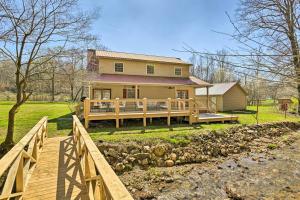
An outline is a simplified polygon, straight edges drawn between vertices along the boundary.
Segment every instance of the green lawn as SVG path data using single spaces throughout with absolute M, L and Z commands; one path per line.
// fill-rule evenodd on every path
M 226 113 L 224 114 L 231 115 L 235 115 L 239 116 L 239 123 L 237 124 L 226 123 L 196 124 L 192 126 L 185 124 L 173 125 L 171 129 L 165 126 L 150 126 L 145 129 L 145 131 L 143 127 L 130 127 L 117 129 L 113 128 L 91 128 L 88 130 L 93 140 L 114 141 L 134 140 L 155 139 L 161 139 L 166 140 L 172 142 L 185 142 L 184 136 L 192 134 L 198 133 L 205 130 L 215 130 L 227 128 L 238 125 L 245 124 L 255 124 L 256 122 L 255 116 L 256 110 L 256 106 L 249 106 L 247 111 L 243 112 L 238 112 Z M 280 121 L 300 121 L 300 118 L 293 116 L 289 116 L 285 119 L 284 115 L 276 110 L 276 108 L 272 106 L 259 106 L 259 123 L 271 122 Z M 142 122 L 138 123 L 141 124 Z
M 25 103 L 18 112 L 16 116 L 15 133 L 14 137 L 15 141 L 19 140 L 44 116 L 48 116 L 49 124 L 48 123 L 49 133 L 49 137 L 61 135 L 66 135 L 70 133 L 72 124 L 71 112 L 67 103 L 55 103 L 33 102 Z M 0 104 L 0 144 L 4 140 L 7 128 L 7 124 L 8 112 L 12 105 L 12 102 L 3 102 L 3 100 Z
M 154 139 L 162 139 L 174 142 L 185 142 L 185 137 L 186 135 L 198 133 L 204 130 L 214 130 L 226 128 L 242 124 L 256 124 L 255 115 L 255 106 L 250 106 L 246 112 L 241 113 L 237 112 L 233 113 L 225 113 L 229 114 L 239 115 L 239 124 L 222 123 L 204 124 L 197 124 L 190 126 L 187 124 L 182 124 L 174 125 L 170 128 L 166 127 L 163 122 L 162 125 L 157 125 L 149 126 L 145 129 L 141 126 L 143 122 L 138 122 L 138 125 L 133 126 L 129 126 L 126 128 L 115 129 L 112 123 L 110 127 L 100 128 L 90 128 L 89 131 L 91 136 L 94 140 L 115 141 L 133 140 Z M 70 133 L 72 124 L 71 111 L 70 107 L 68 103 L 53 103 L 33 102 L 29 102 L 22 106 L 16 116 L 15 137 L 15 141 L 20 140 L 24 134 L 25 134 L 44 116 L 48 116 L 49 120 L 49 137 L 63 135 L 67 135 Z M 273 106 L 261 106 L 259 109 L 259 122 L 261 123 L 275 121 L 300 121 L 299 117 L 289 116 L 285 119 L 283 114 L 278 112 Z M 7 114 L 12 104 L 11 102 L 0 102 L 0 143 L 4 140 L 7 124 Z

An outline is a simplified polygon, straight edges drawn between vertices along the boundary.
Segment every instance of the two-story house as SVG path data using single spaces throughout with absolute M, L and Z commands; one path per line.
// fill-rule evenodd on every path
M 196 102 L 195 97 L 195 89 L 204 87 L 207 91 L 211 84 L 190 75 L 190 70 L 191 64 L 183 61 L 179 58 L 138 54 L 107 51 L 88 50 L 88 64 L 87 68 L 89 72 L 87 79 L 89 86 L 89 96 L 84 102 L 84 110 L 85 126 L 88 127 L 90 120 L 102 120 L 115 119 L 117 128 L 124 119 L 139 118 L 143 119 L 143 125 L 146 126 L 148 119 L 151 124 L 152 118 L 167 118 L 167 124 L 170 125 L 172 117 L 187 119 L 190 124 L 196 122 L 199 118 L 198 114 L 200 110 L 209 112 L 209 93 L 207 92 L 207 97 L 200 102 Z
M 186 99 L 195 97 L 195 88 L 212 86 L 210 84 L 194 77 L 190 75 L 190 70 L 191 64 L 184 61 L 178 58 L 138 54 L 104 51 L 88 50 L 88 71 L 95 72 L 88 77 L 90 85 L 90 99 L 113 99 L 117 98 L 124 99 L 141 99 L 145 98 L 154 99 L 181 98 Z

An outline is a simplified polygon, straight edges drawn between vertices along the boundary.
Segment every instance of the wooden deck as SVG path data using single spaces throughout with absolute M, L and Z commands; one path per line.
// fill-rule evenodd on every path
M 190 124 L 196 123 L 207 122 L 205 123 L 213 122 L 217 122 L 234 121 L 238 120 L 238 116 L 218 114 L 213 113 L 214 111 L 210 109 L 208 105 L 203 104 L 203 102 L 199 102 L 192 98 L 188 99 L 170 99 L 172 98 L 164 99 L 118 99 L 118 98 L 110 100 L 91 100 L 87 98 L 84 102 L 83 110 L 84 110 L 85 127 L 88 128 L 90 121 L 97 120 L 116 120 L 116 128 L 119 128 L 121 119 L 121 125 L 124 119 L 139 119 L 137 118 L 143 119 L 143 126 L 146 127 L 147 125 L 147 118 L 150 118 L 150 122 L 152 118 L 159 118 L 163 117 L 167 118 L 167 125 L 170 126 L 171 124 L 171 117 L 183 117 L 188 120 Z M 212 113 L 203 113 L 199 114 L 201 110 L 202 111 L 210 112 Z
M 202 113 L 200 114 L 199 115 L 198 122 L 207 122 L 205 123 L 214 122 L 220 122 L 224 123 L 226 121 L 236 121 L 238 120 L 238 116 L 232 115 L 217 114 L 213 113 Z
M 83 174 L 77 154 L 73 139 L 72 137 L 57 137 L 55 138 L 50 138 L 45 142 L 43 150 L 41 153 L 39 161 L 30 179 L 27 187 L 23 196 L 23 199 L 42 199 L 55 199 L 59 200 L 70 199 L 89 199 L 88 196 L 84 178 Z

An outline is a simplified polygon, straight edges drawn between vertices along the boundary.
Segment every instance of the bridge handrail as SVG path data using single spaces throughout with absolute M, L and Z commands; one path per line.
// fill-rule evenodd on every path
M 81 165 L 84 175 L 90 199 L 101 199 L 124 200 L 134 200 L 118 177 L 102 155 L 93 141 L 81 123 L 76 115 L 73 115 L 73 135 L 76 146 L 77 152 L 80 159 Z
M 22 196 L 22 195 L 30 177 L 36 165 L 39 155 L 43 148 L 44 142 L 47 137 L 47 131 L 48 133 L 47 124 L 47 117 L 43 117 L 14 147 L 6 154 L 2 158 L 0 161 L 0 178 L 5 176 L 3 184 L 0 191 L 0 199 L 7 199 Z

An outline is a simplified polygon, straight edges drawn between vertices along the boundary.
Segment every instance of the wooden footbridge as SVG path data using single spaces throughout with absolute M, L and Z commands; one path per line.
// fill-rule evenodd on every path
M 17 199 L 42 199 L 44 200 L 48 199 L 65 200 L 69 199 L 122 200 L 133 200 L 131 196 L 98 149 L 76 116 L 73 116 L 73 131 L 71 136 L 63 137 L 47 138 L 47 117 L 42 118 L 4 157 L 0 161 L 0 200 Z

